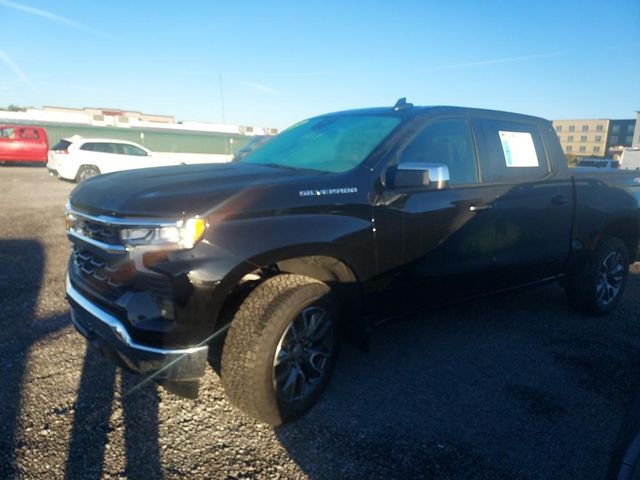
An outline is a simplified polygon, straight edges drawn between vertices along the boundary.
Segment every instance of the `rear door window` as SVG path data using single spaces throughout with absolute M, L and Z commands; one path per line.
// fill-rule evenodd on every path
M 101 142 L 87 142 L 80 147 L 81 150 L 91 151 L 95 152 L 104 153 L 116 153 L 115 148 L 113 143 Z
M 116 150 L 115 144 L 111 143 L 96 143 L 96 151 L 103 153 L 113 154 L 118 153 Z
M 90 143 L 84 143 L 80 148 L 80 150 L 89 151 L 96 151 L 96 143 L 88 142 Z
M 536 125 L 525 123 L 483 119 L 475 122 L 481 134 L 482 145 L 480 161 L 483 180 L 494 183 L 509 183 L 541 180 L 549 174 L 550 170 L 539 131 Z

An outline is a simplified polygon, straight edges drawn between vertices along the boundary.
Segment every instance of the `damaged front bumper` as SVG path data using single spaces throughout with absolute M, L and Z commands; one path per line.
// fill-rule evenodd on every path
M 140 374 L 151 375 L 158 380 L 181 381 L 193 381 L 198 379 L 204 374 L 208 356 L 209 345 L 202 345 L 181 349 L 166 349 L 148 346 L 137 343 L 132 339 L 122 322 L 87 299 L 75 288 L 67 277 L 66 288 L 67 298 L 71 306 L 71 318 L 75 327 L 91 344 L 99 349 L 104 355 L 129 371 Z

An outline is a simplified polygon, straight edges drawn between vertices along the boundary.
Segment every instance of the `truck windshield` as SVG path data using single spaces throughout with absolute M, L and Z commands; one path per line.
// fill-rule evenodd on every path
M 292 168 L 309 169 L 332 173 L 344 172 L 352 169 L 364 161 L 374 148 L 382 142 L 400 122 L 400 118 L 380 115 L 349 115 L 342 114 L 319 117 L 303 121 L 289 128 L 258 149 L 250 153 L 239 161 L 244 163 L 259 164 Z

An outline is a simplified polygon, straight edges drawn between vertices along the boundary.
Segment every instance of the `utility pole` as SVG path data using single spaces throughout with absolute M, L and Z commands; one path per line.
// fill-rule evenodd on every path
M 222 76 L 220 73 L 219 77 L 220 97 L 222 116 L 222 122 L 224 125 L 225 121 L 225 115 L 224 102 L 223 89 L 222 80 Z

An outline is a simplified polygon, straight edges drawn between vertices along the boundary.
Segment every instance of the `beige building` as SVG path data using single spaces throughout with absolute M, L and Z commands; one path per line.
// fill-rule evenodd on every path
M 574 119 L 572 120 L 553 120 L 552 124 L 557 134 L 564 152 L 566 155 L 605 157 L 607 154 L 607 137 L 610 123 L 610 119 Z
M 147 114 L 136 111 L 127 111 L 116 109 L 112 109 L 94 108 L 86 107 L 82 109 L 50 106 L 43 106 L 42 111 L 65 113 L 80 113 L 88 115 L 93 121 L 102 122 L 112 119 L 110 123 L 114 123 L 113 120 L 118 123 L 128 123 L 133 120 L 171 124 L 175 123 L 175 119 L 173 116 L 165 115 Z

